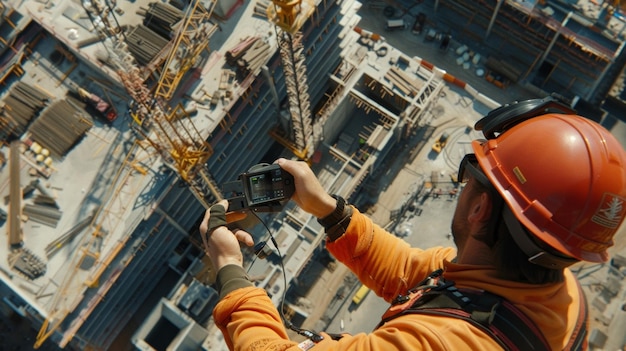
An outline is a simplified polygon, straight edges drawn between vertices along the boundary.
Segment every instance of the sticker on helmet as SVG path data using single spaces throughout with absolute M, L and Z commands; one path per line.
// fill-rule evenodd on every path
M 607 228 L 616 228 L 620 225 L 621 221 L 625 214 L 626 208 L 624 205 L 625 199 L 617 195 L 609 193 L 604 193 L 600 206 L 592 218 L 592 221 Z
M 513 168 L 513 171 L 519 182 L 522 184 L 526 183 L 527 180 L 520 169 L 517 166 Z

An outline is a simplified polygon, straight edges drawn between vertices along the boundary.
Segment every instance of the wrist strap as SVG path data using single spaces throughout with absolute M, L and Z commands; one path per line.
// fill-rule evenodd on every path
M 347 204 L 345 200 L 340 196 L 334 194 L 330 195 L 337 200 L 337 205 L 334 211 L 330 214 L 316 221 L 323 226 L 328 237 L 331 242 L 335 241 L 344 234 L 348 227 L 351 220 L 352 212 L 352 207 Z
M 333 226 L 327 229 L 326 232 L 328 238 L 330 242 L 333 242 L 341 237 L 346 231 L 351 221 L 352 213 L 352 206 L 346 206 L 344 211 L 345 215 L 343 219 Z
M 324 228 L 326 230 L 338 223 L 342 219 L 346 203 L 345 199 L 335 194 L 330 195 L 336 199 L 336 207 L 334 211 L 328 215 L 322 218 L 317 219 L 318 223 L 322 225 Z

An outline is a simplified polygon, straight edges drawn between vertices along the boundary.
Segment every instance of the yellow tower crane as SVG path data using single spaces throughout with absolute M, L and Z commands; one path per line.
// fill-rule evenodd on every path
M 206 162 L 212 153 L 212 148 L 194 125 L 189 116 L 180 105 L 173 109 L 166 109 L 166 99 L 170 98 L 186 71 L 190 69 L 201 52 L 207 48 L 209 38 L 216 28 L 209 20 L 214 3 L 206 7 L 199 0 L 195 0 L 190 4 L 183 24 L 179 27 L 160 79 L 154 92 L 147 87 L 140 70 L 126 45 L 123 31 L 119 25 L 109 0 L 86 0 L 82 3 L 100 36 L 116 67 L 116 71 L 134 103 L 133 118 L 141 125 L 136 129 L 144 138 L 148 145 L 135 141 L 113 180 L 112 190 L 104 201 L 105 205 L 98 210 L 90 227 L 91 234 L 83 238 L 51 300 L 49 311 L 39 332 L 34 347 L 38 348 L 63 324 L 65 328 L 60 346 L 64 347 L 69 343 L 88 315 L 104 296 L 95 295 L 75 320 L 64 324 L 65 318 L 75 310 L 85 295 L 87 288 L 97 286 L 100 277 L 126 242 L 123 238 L 104 258 L 100 254 L 103 238 L 116 229 L 124 220 L 122 213 L 128 207 L 122 196 L 133 197 L 124 188 L 133 174 L 145 174 L 146 170 L 139 165 L 149 144 L 163 163 L 174 170 L 188 184 L 193 194 L 203 206 L 208 207 L 211 200 L 224 198 L 206 168 Z M 100 289 L 108 289 L 122 272 L 113 272 Z
M 212 5 L 208 11 L 201 1 L 193 1 L 187 8 L 181 27 L 173 41 L 173 49 L 170 50 L 154 94 L 157 98 L 161 98 L 165 100 L 169 100 L 178 86 L 182 78 L 185 74 L 196 62 L 200 56 L 201 52 L 207 49 L 209 41 L 204 39 L 210 37 L 218 27 L 208 21 L 213 9 Z M 179 55 L 180 51 L 185 54 Z
M 211 180 L 205 165 L 212 152 L 211 146 L 200 133 L 182 107 L 178 106 L 172 110 L 166 107 L 166 98 L 170 98 L 184 75 L 191 67 L 201 52 L 208 47 L 208 40 L 217 27 L 209 22 L 214 3 L 209 4 L 211 11 L 207 11 L 200 0 L 193 1 L 189 6 L 184 23 L 178 30 L 164 67 L 161 78 L 154 92 L 147 87 L 140 70 L 126 46 L 123 33 L 110 8 L 99 5 L 97 0 L 91 0 L 90 16 L 98 18 L 106 25 L 101 27 L 105 45 L 108 44 L 117 67 L 116 71 L 135 104 L 134 117 L 143 127 L 137 129 L 162 158 L 166 165 L 174 169 L 183 180 L 190 185 L 197 198 L 204 206 L 209 207 L 206 198 L 212 195 L 221 199 L 220 191 Z M 174 61 L 179 62 L 174 69 Z
M 311 115 L 310 99 L 308 91 L 308 84 L 302 38 L 301 27 L 315 9 L 315 5 L 307 1 L 295 0 L 272 0 L 272 5 L 267 7 L 267 17 L 275 25 L 287 92 L 289 108 L 290 125 L 287 131 L 276 128 L 271 132 L 272 136 L 301 159 L 308 161 L 314 152 L 313 127 L 313 121 Z

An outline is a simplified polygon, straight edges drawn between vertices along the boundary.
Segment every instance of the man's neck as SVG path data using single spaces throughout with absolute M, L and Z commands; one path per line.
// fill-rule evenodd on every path
M 493 266 L 493 253 L 491 249 L 484 243 L 476 240 L 470 237 L 465 244 L 463 248 L 459 248 L 457 256 L 455 260 L 457 264 L 482 265 Z

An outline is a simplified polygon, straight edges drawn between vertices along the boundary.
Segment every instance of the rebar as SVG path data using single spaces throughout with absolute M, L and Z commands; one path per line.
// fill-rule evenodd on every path
M 144 25 L 138 25 L 131 28 L 129 32 L 126 36 L 126 41 L 129 50 L 139 65 L 144 66 L 151 62 L 154 57 L 166 46 L 169 40 L 162 37 Z
M 60 100 L 55 102 L 45 110 L 42 114 L 32 125 L 29 129 L 31 133 L 31 138 L 50 151 L 51 155 L 58 157 L 63 157 L 85 134 L 93 125 L 93 120 L 85 111 L 76 106 L 71 104 L 66 100 Z
M 10 139 L 19 138 L 26 131 L 29 124 L 46 105 L 50 97 L 44 92 L 19 80 L 13 86 L 7 95 L 3 100 L 3 106 L 0 110 L 0 139 L 6 141 Z

